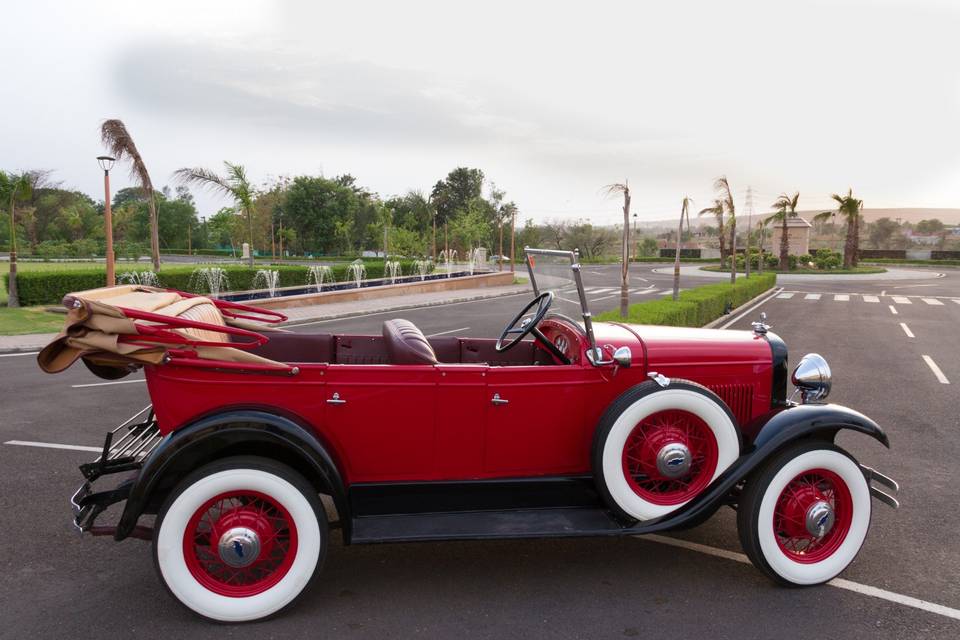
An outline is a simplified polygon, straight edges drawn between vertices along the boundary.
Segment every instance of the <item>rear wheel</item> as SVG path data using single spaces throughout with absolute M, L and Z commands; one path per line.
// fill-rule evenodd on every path
M 184 479 L 168 497 L 158 515 L 153 544 L 155 564 L 161 579 L 172 594 L 183 604 L 200 615 L 217 621 L 232 622 L 255 620 L 274 614 L 298 597 L 320 568 L 326 551 L 328 534 L 326 517 L 317 493 L 303 477 L 288 467 L 268 459 L 236 456 L 206 465 Z
M 790 447 L 771 460 L 747 482 L 738 507 L 738 530 L 742 546 L 755 566 L 779 583 L 790 585 L 813 585 L 827 582 L 839 574 L 854 560 L 864 541 L 871 519 L 871 501 L 868 483 L 855 460 L 839 448 L 825 442 L 807 442 Z
M 626 519 L 645 520 L 660 517 L 684 505 L 700 493 L 739 456 L 740 441 L 733 417 L 721 399 L 703 386 L 685 380 L 674 380 L 666 389 L 653 382 L 646 382 L 625 392 L 611 406 L 601 420 L 594 438 L 593 453 L 593 468 L 598 487 L 612 509 Z

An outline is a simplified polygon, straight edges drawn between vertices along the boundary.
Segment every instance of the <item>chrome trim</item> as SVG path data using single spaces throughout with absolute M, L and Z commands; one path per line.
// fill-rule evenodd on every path
M 771 326 L 766 323 L 767 316 L 765 312 L 761 312 L 759 321 L 755 321 L 751 323 L 754 333 L 761 336 L 767 334 Z
M 612 357 L 614 361 L 618 366 L 626 368 L 630 367 L 632 363 L 632 352 L 628 346 L 621 346 L 615 350 Z
M 896 497 L 870 484 L 871 482 L 875 481 L 890 489 L 892 493 L 898 493 L 900 489 L 899 483 L 892 478 L 866 465 L 860 464 L 860 468 L 868 483 L 871 495 L 880 501 L 895 509 L 899 508 L 899 502 Z
M 681 443 L 677 442 L 673 442 L 662 447 L 658 453 L 656 459 L 656 464 L 658 472 L 664 477 L 672 479 L 681 478 L 689 473 L 691 464 L 691 456 L 688 447 Z
M 649 372 L 646 376 L 658 384 L 661 388 L 666 388 L 671 382 L 670 378 L 662 375 L 657 372 Z
M 832 375 L 829 365 L 823 357 L 815 353 L 810 353 L 803 356 L 795 368 L 791 376 L 791 380 L 799 392 L 803 403 L 820 401 L 827 398 L 832 388 Z
M 248 566 L 255 562 L 259 556 L 261 548 L 260 536 L 251 528 L 241 526 L 232 528 L 223 533 L 218 543 L 218 553 L 221 560 L 230 567 L 241 568 Z
M 894 497 L 875 487 L 870 486 L 870 490 L 871 496 L 895 509 L 899 509 L 899 501 Z
M 808 533 L 818 538 L 824 537 L 833 527 L 835 523 L 835 513 L 833 507 L 827 502 L 823 500 L 818 500 L 808 508 L 805 517 L 805 527 Z
M 509 400 L 500 397 L 499 393 L 495 393 L 491 400 L 492 404 L 497 405 L 505 405 L 509 403 Z
M 336 391 L 331 398 L 325 401 L 329 404 L 341 405 L 346 403 L 346 400 L 340 398 L 340 394 Z

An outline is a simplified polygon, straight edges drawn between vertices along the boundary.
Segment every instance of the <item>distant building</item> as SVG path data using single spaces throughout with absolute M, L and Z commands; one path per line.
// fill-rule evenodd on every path
M 801 217 L 789 217 L 787 223 L 788 251 L 789 255 L 803 255 L 809 253 L 809 242 L 810 230 L 812 226 L 808 221 Z M 773 238 L 768 250 L 775 255 L 779 254 L 782 230 L 782 222 L 774 221 L 769 224 L 773 232 Z
M 938 244 L 942 237 L 938 234 L 916 234 L 913 230 L 908 228 L 904 233 L 904 236 L 910 241 L 922 245 L 932 246 Z

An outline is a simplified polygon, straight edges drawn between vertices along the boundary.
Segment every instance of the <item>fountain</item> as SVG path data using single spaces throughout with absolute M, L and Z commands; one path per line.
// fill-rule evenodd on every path
M 157 274 L 152 271 L 148 270 L 146 271 L 137 271 L 125 272 L 117 276 L 117 283 L 137 285 L 159 287 L 159 280 Z
M 386 261 L 384 265 L 384 275 L 385 279 L 389 279 L 391 284 L 396 284 L 397 279 L 402 275 L 401 265 L 399 261 Z
M 357 288 L 360 288 L 366 273 L 365 265 L 361 259 L 357 259 L 350 263 L 348 267 L 348 273 L 350 277 L 355 283 Z
M 457 255 L 457 251 L 454 249 L 447 250 L 440 251 L 440 260 L 444 261 L 448 279 L 452 274 L 452 266 L 456 259 Z
M 467 263 L 469 275 L 473 275 L 477 264 L 483 262 L 485 257 L 485 251 L 479 247 L 471 250 L 467 253 Z
M 335 280 L 334 275 L 330 267 L 325 265 L 311 265 L 309 269 L 307 280 L 307 285 L 314 284 L 318 293 L 322 292 L 322 288 L 325 281 L 330 282 L 334 282 Z
M 229 289 L 229 283 L 226 273 L 222 268 L 216 267 L 206 267 L 193 270 L 190 280 L 190 290 L 199 293 L 206 291 L 213 297 L 218 297 L 221 291 L 225 291 Z
M 413 264 L 413 268 L 419 275 L 421 281 L 425 280 L 425 276 L 432 271 L 433 263 L 429 260 L 415 260 Z
M 252 289 L 261 289 L 269 291 L 269 297 L 275 297 L 277 288 L 279 283 L 279 271 L 275 270 L 259 269 L 255 275 L 252 284 Z

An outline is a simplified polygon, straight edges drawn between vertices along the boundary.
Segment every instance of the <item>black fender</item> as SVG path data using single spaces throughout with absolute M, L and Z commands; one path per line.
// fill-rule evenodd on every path
M 273 457 L 293 467 L 317 487 L 319 492 L 329 493 L 332 497 L 343 527 L 344 542 L 349 542 L 351 531 L 351 518 L 344 483 L 333 458 L 322 443 L 309 428 L 283 416 L 261 410 L 236 410 L 208 416 L 167 435 L 147 458 L 133 480 L 125 506 L 114 535 L 118 541 L 128 537 L 134 529 L 140 516 L 149 509 L 156 509 L 164 494 L 189 472 L 201 465 L 221 457 L 233 455 L 257 455 Z
M 752 437 L 740 458 L 717 478 L 705 491 L 678 510 L 660 518 L 639 523 L 632 528 L 638 533 L 650 533 L 682 527 L 697 522 L 726 500 L 737 485 L 784 446 L 805 438 L 821 438 L 832 442 L 839 430 L 853 430 L 869 435 L 889 449 L 890 445 L 887 435 L 877 423 L 859 412 L 839 405 L 827 404 L 794 405 L 760 416 L 744 428 L 745 434 Z

